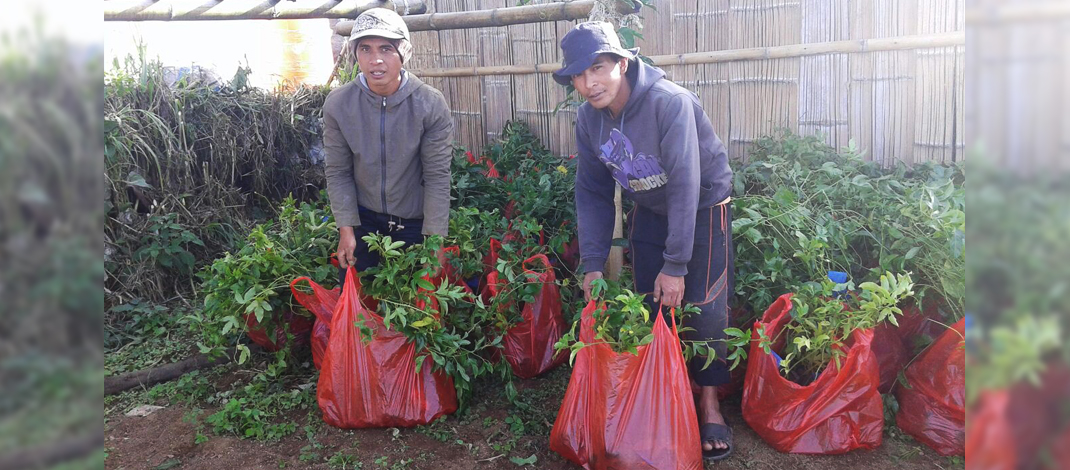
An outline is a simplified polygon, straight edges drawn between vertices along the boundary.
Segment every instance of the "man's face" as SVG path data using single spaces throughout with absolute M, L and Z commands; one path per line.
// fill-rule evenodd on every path
M 572 77 L 572 83 L 577 92 L 587 100 L 595 109 L 602 109 L 613 104 L 613 109 L 622 109 L 624 103 L 614 103 L 617 101 L 626 101 L 626 97 L 621 95 L 620 91 L 625 79 L 625 72 L 627 68 L 627 61 L 608 54 L 603 54 L 598 57 L 592 65 L 581 73 Z
M 400 84 L 400 72 L 402 68 L 402 63 L 399 52 L 389 40 L 379 37 L 367 37 L 359 40 L 357 44 L 357 58 L 360 69 L 364 74 L 370 88 L 377 93 L 387 95 L 394 92 Z

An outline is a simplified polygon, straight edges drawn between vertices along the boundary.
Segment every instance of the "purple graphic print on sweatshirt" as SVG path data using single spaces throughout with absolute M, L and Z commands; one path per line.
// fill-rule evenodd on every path
M 666 184 L 668 180 L 656 157 L 640 153 L 636 156 L 631 141 L 622 133 L 617 128 L 611 130 L 609 139 L 600 146 L 601 152 L 599 158 L 611 171 L 613 177 L 624 189 L 632 193 L 643 192 L 658 188 Z

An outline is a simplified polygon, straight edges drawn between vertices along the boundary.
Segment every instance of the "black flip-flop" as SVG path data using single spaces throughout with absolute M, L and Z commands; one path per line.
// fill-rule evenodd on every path
M 708 451 L 702 450 L 703 458 L 708 461 L 717 461 L 722 460 L 730 456 L 733 449 L 733 434 L 731 429 L 726 425 L 711 423 L 707 423 L 700 426 L 700 435 L 702 443 L 717 441 L 727 444 L 727 448 L 723 449 L 714 448 Z

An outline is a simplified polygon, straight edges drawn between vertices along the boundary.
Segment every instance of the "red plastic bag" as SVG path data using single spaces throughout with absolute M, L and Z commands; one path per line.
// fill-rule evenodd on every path
M 580 340 L 589 345 L 578 351 L 568 387 L 550 436 L 550 448 L 567 459 L 587 469 L 702 469 L 703 465 L 697 415 L 689 385 L 687 368 L 681 352 L 675 326 L 670 331 L 659 311 L 653 327 L 653 342 L 637 347 L 637 354 L 616 353 L 605 343 L 595 343 L 593 312 L 599 307 L 592 300 L 582 312 Z
M 489 274 L 492 273 L 496 273 L 496 267 L 499 256 L 498 252 L 501 250 L 501 242 L 495 239 L 490 239 L 489 244 L 489 251 L 483 258 L 483 263 L 484 271 Z M 480 286 L 480 292 L 482 292 L 486 285 L 486 284 Z
M 774 358 L 760 347 L 758 331 L 759 326 L 772 338 L 776 338 L 782 328 L 791 320 L 791 294 L 785 294 L 774 302 L 755 325 L 751 344 L 742 402 L 743 417 L 753 430 L 774 448 L 781 452 L 811 454 L 838 454 L 861 448 L 874 449 L 881 444 L 884 419 L 882 403 L 878 387 L 880 381 L 877 363 L 871 350 L 872 330 L 855 330 L 847 342 L 847 353 L 839 370 L 832 364 L 821 372 L 815 381 L 806 386 L 801 386 L 781 376 Z M 772 348 L 780 351 L 785 341 L 782 337 Z
M 521 307 L 522 321 L 506 331 L 502 342 L 505 357 L 516 376 L 523 378 L 532 378 L 542 374 L 562 364 L 567 358 L 567 353 L 563 351 L 555 351 L 554 346 L 563 335 L 566 327 L 562 314 L 559 288 L 556 284 L 556 277 L 547 257 L 541 253 L 525 260 L 523 264 L 526 273 L 537 275 L 537 280 L 541 285 L 534 302 L 526 303 Z M 489 302 L 505 288 L 505 282 L 495 270 L 488 273 L 486 285 L 481 294 L 485 302 Z M 542 271 L 538 272 L 527 268 L 534 263 L 542 265 Z M 501 305 L 502 309 L 517 308 L 511 305 Z
M 564 268 L 571 272 L 575 272 L 579 265 L 580 257 L 578 236 L 574 235 L 570 241 L 563 242 L 559 251 L 558 252 L 558 257 Z
M 453 380 L 441 372 L 433 372 L 430 356 L 424 358 L 420 372 L 416 372 L 416 346 L 400 333 L 386 328 L 381 317 L 366 309 L 358 299 L 360 286 L 355 269 L 350 267 L 346 275 L 345 286 L 330 321 L 330 336 L 323 360 L 317 391 L 318 402 L 326 423 L 339 428 L 404 427 L 427 424 L 442 416 L 456 411 L 458 405 Z M 360 330 L 353 324 L 359 320 L 372 330 L 372 340 L 366 344 L 362 340 Z
M 307 277 L 300 277 L 293 280 L 290 285 L 294 298 L 303 306 L 315 315 L 315 321 L 311 328 L 311 346 L 314 365 L 317 369 L 321 368 L 323 355 L 326 349 L 330 333 L 330 321 L 341 292 L 340 288 L 328 290 L 319 285 Z M 437 287 L 439 283 L 447 280 L 462 286 L 470 293 L 472 289 L 466 285 L 457 272 L 447 261 L 446 254 L 459 255 L 459 247 L 445 247 L 439 254 L 440 264 L 444 267 L 435 278 L 427 278 Z M 378 301 L 361 294 L 361 303 L 373 312 L 377 310 Z M 308 294 L 297 289 L 296 285 L 303 281 L 308 282 L 314 293 Z M 424 308 L 428 302 L 421 300 L 417 302 L 416 308 Z M 429 303 L 437 312 L 437 301 L 432 298 Z M 333 257 L 332 262 L 337 268 L 337 260 Z
M 442 248 L 437 254 L 438 261 L 442 268 L 438 273 L 435 279 L 444 279 L 456 285 L 467 287 L 466 280 L 462 277 L 460 272 L 448 261 L 452 258 L 456 258 L 460 257 L 460 248 L 457 246 L 448 246 Z M 472 292 L 470 287 L 467 292 Z
M 1009 419 L 1008 412 L 1010 401 L 1010 393 L 1006 389 L 981 393 L 974 412 L 970 413 L 966 431 L 965 456 L 971 470 L 1011 470 L 1016 468 L 1018 463 L 1016 441 Z
M 1041 453 L 1055 435 L 1065 427 L 1064 415 L 1061 411 L 1070 392 L 1070 369 L 1058 361 L 1049 361 L 1040 376 L 1039 385 L 1026 380 L 1009 387 L 1009 397 L 1004 418 L 1009 426 L 1009 431 L 1014 440 L 1013 447 L 1016 453 L 1016 463 L 1021 468 L 1038 468 L 1041 462 Z
M 253 342 L 270 352 L 280 351 L 288 339 L 284 325 L 288 326 L 289 333 L 293 335 L 295 345 L 301 345 L 308 344 L 310 332 L 313 328 L 313 319 L 289 311 L 283 314 L 275 330 L 275 341 L 271 339 L 266 330 L 257 320 L 254 314 L 245 314 L 247 334 Z
M 301 305 L 314 314 L 316 319 L 312 327 L 311 340 L 311 347 L 314 365 L 316 369 L 321 369 L 322 359 L 326 349 L 330 331 L 330 320 L 337 305 L 341 292 L 340 288 L 328 290 L 319 285 L 307 277 L 300 277 L 293 280 L 290 285 L 293 296 Z M 313 294 L 307 294 L 296 288 L 296 285 L 305 280 L 313 290 Z
M 1061 442 L 1070 443 L 1070 436 L 1065 435 L 1060 436 L 1060 432 L 1067 433 L 1060 409 L 1070 391 L 1070 369 L 1059 362 L 1050 362 L 1041 374 L 1039 386 L 1029 382 L 1018 383 L 1008 388 L 982 391 L 974 404 L 967 409 L 965 455 L 971 470 L 996 470 L 1020 468 L 1043 468 L 1047 463 L 1063 462 L 1057 458 L 1065 458 L 1067 451 L 1058 447 Z M 1051 449 L 1052 462 L 1040 457 L 1045 448 Z M 1056 448 L 1064 451 L 1057 454 Z
M 466 152 L 467 161 L 474 166 L 485 166 L 483 173 L 487 178 L 500 178 L 500 174 L 496 169 L 494 163 L 487 156 L 481 155 L 478 159 L 470 152 Z
M 516 211 L 516 201 L 511 199 L 510 199 L 504 207 L 502 215 L 507 219 L 512 219 L 518 215 Z
M 910 388 L 902 385 L 896 389 L 899 411 L 896 418 L 897 425 L 908 434 L 945 456 L 965 454 L 965 354 L 964 343 L 965 327 L 964 320 L 960 320 L 943 334 L 906 369 L 905 376 Z
M 916 342 L 921 341 L 925 343 L 931 341 L 941 334 L 946 329 L 939 312 L 939 301 L 931 296 L 927 296 L 921 307 L 914 305 L 908 305 L 902 308 L 903 313 L 898 319 L 899 327 L 894 328 L 910 353 L 917 350 Z
M 940 305 L 942 301 L 931 295 L 926 297 L 922 305 L 907 305 L 902 308 L 903 314 L 897 318 L 898 327 L 889 323 L 883 323 L 874 329 L 874 337 L 871 346 L 878 363 L 880 374 L 880 391 L 885 394 L 893 390 L 900 373 L 920 351 L 946 330 L 940 318 Z
M 1047 468 L 1053 470 L 1070 468 L 1070 428 L 1067 428 L 1058 436 L 1053 440 L 1048 448 L 1050 453 L 1051 460 L 1050 464 L 1044 466 Z
M 896 327 L 889 323 L 883 323 L 874 329 L 871 347 L 877 362 L 880 380 L 879 389 L 883 394 L 891 391 L 900 373 L 910 360 L 910 355 Z
M 443 247 L 437 254 L 438 261 L 440 265 L 440 269 L 433 273 L 424 276 L 423 279 L 431 283 L 436 289 L 443 283 L 448 283 L 462 287 L 465 292 L 471 294 L 472 291 L 460 274 L 448 261 L 447 255 L 454 257 L 458 257 L 460 253 L 459 246 Z M 427 294 L 433 291 L 420 287 L 418 290 L 418 297 L 414 304 L 417 309 L 428 309 L 432 311 L 435 318 L 439 318 L 439 304 L 437 299 Z
M 555 351 L 554 346 L 563 335 L 566 328 L 562 313 L 561 297 L 554 272 L 546 256 L 540 254 L 525 260 L 523 264 L 525 272 L 537 275 L 541 287 L 533 302 L 525 303 L 522 308 L 523 321 L 507 331 L 503 340 L 504 354 L 515 375 L 522 378 L 531 378 L 542 374 L 562 364 L 567 358 L 567 351 Z M 528 269 L 529 263 L 541 263 L 544 269 L 541 273 Z
M 294 298 L 303 306 L 315 315 L 315 320 L 311 329 L 311 347 L 314 365 L 318 371 L 322 365 L 322 359 L 325 353 L 330 334 L 330 322 L 341 293 L 341 288 L 327 290 L 307 277 L 300 277 L 293 280 L 290 285 Z M 375 311 L 378 305 L 377 300 L 361 295 L 361 303 L 370 310 Z M 296 285 L 302 281 L 307 281 L 313 290 L 313 294 L 307 294 L 297 289 Z

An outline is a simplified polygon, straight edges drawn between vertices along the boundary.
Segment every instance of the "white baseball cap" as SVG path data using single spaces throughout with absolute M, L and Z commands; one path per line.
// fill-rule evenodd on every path
M 408 41 L 410 37 L 407 26 L 401 16 L 392 10 L 384 8 L 371 8 L 360 14 L 356 19 L 349 38 L 351 40 L 356 40 L 365 37 L 373 36 L 396 40 L 401 39 Z

